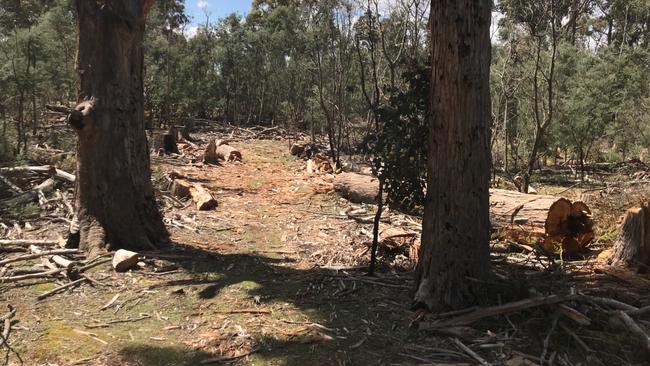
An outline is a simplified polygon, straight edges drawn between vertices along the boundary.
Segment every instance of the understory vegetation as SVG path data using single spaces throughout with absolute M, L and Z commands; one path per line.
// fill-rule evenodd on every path
M 144 86 L 146 119 L 150 128 L 184 125 L 203 119 L 215 124 L 280 126 L 327 136 L 332 160 L 339 164 L 341 155 L 365 152 L 375 157 L 375 165 L 385 167 L 387 189 L 394 204 L 408 208 L 421 203 L 425 157 L 428 78 L 423 76 L 429 63 L 428 2 L 419 0 L 382 2 L 357 0 L 299 1 L 255 0 L 246 16 L 233 14 L 221 19 L 189 19 L 182 0 L 157 0 L 147 22 Z M 644 0 L 547 0 L 533 3 L 517 0 L 501 0 L 494 6 L 492 31 L 492 152 L 494 169 L 526 191 L 535 171 L 548 165 L 569 165 L 578 179 L 590 180 L 584 164 L 645 159 L 650 141 L 650 49 L 650 5 Z M 45 110 L 46 103 L 72 104 L 75 96 L 75 10 L 71 0 L 0 1 L 0 156 L 2 160 L 26 159 L 37 144 L 70 144 L 70 139 L 54 128 L 56 118 Z

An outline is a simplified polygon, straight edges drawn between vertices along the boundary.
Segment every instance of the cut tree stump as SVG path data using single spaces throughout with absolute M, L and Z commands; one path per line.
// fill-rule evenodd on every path
M 633 267 L 637 267 L 640 272 L 646 272 L 650 266 L 650 204 L 646 204 L 641 207 L 628 210 L 619 231 L 619 236 L 610 259 L 610 264 L 618 266 Z
M 490 218 L 492 229 L 501 231 L 506 237 L 528 245 L 533 239 L 542 239 L 543 246 L 549 252 L 554 253 L 561 247 L 564 253 L 573 254 L 582 250 L 594 240 L 594 224 L 590 210 L 587 205 L 581 202 L 572 202 L 565 198 L 546 195 L 531 195 L 508 190 L 490 189 Z M 343 197 L 353 202 L 370 204 L 375 203 L 378 192 L 378 181 L 376 177 L 354 173 L 343 173 L 337 175 L 334 181 L 334 189 Z
M 214 139 L 212 139 L 207 146 L 204 152 L 203 158 L 203 162 L 207 164 L 218 164 L 219 162 L 218 160 L 219 158 L 217 154 L 217 145 Z
M 242 161 L 242 155 L 240 151 L 233 147 L 226 144 L 222 144 L 216 147 L 216 155 L 221 159 L 227 161 Z
M 190 187 L 190 191 L 192 199 L 196 204 L 198 210 L 212 210 L 218 206 L 217 200 L 213 197 L 211 192 L 206 188 L 199 184 L 196 184 Z

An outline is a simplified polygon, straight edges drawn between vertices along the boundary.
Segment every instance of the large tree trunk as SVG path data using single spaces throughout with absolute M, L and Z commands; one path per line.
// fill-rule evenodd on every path
M 417 269 L 415 302 L 432 310 L 461 308 L 477 302 L 484 297 L 484 285 L 474 280 L 490 277 L 489 252 L 490 226 L 489 216 L 490 142 L 490 100 L 489 79 L 491 52 L 489 33 L 491 18 L 491 0 L 433 0 L 431 12 L 432 68 L 431 91 L 431 112 L 428 165 L 428 185 L 423 222 L 422 245 Z
M 98 1 L 76 0 L 78 28 L 78 49 L 76 66 L 80 79 L 80 87 L 76 112 L 70 116 L 70 122 L 80 135 L 77 153 L 77 177 L 75 202 L 80 226 L 80 248 L 90 252 L 121 248 L 131 249 L 150 248 L 167 240 L 168 236 L 155 200 L 150 177 L 150 164 L 145 129 L 143 106 L 143 51 L 142 44 L 146 15 L 154 0 L 128 0 Z
M 612 265 L 620 265 L 628 267 L 637 267 L 640 272 L 647 272 L 650 267 L 650 204 L 646 204 L 645 206 L 628 210 L 624 220 L 620 228 L 619 239 L 615 245 L 613 254 L 610 260 Z

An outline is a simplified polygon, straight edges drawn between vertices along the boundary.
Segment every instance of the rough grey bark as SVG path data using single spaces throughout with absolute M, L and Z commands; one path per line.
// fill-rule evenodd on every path
M 482 296 L 484 285 L 475 280 L 485 280 L 490 275 L 489 252 L 490 224 L 489 220 L 490 138 L 489 128 L 491 112 L 489 83 L 491 52 L 489 33 L 491 17 L 491 0 L 433 0 L 431 14 L 432 65 L 431 100 L 432 117 L 430 124 L 428 169 L 428 185 L 423 223 L 422 244 L 416 276 L 415 302 L 432 310 L 461 308 L 477 302 Z
M 130 249 L 149 248 L 168 239 L 168 235 L 155 201 L 151 180 L 149 153 L 145 132 L 143 105 L 143 39 L 146 15 L 154 0 L 126 0 L 98 1 L 76 0 L 78 40 L 78 49 L 76 65 L 80 80 L 77 111 L 71 115 L 70 122 L 78 133 L 76 197 L 75 201 L 80 227 L 80 248 L 90 252 L 108 249 L 125 248 Z

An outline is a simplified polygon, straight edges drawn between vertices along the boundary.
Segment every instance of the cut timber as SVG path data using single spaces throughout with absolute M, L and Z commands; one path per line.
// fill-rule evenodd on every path
M 184 180 L 180 179 L 175 179 L 172 184 L 172 188 L 171 189 L 173 197 L 182 198 L 190 197 L 190 190 L 191 184 L 188 182 Z
M 217 147 L 217 145 L 214 139 L 212 139 L 207 146 L 204 152 L 203 161 L 204 163 L 209 164 L 218 164 Z
M 221 159 L 228 161 L 242 161 L 242 155 L 240 151 L 233 147 L 226 144 L 222 144 L 217 147 L 216 152 L 217 156 Z
M 529 195 L 512 191 L 494 189 L 490 191 L 490 218 L 493 229 L 499 229 L 513 236 L 516 241 L 521 235 L 538 236 L 543 237 L 543 246 L 549 252 L 554 253 L 561 247 L 564 253 L 572 254 L 581 251 L 594 239 L 594 225 L 589 207 L 582 202 L 571 203 L 568 199 L 545 195 Z
M 121 249 L 116 251 L 113 257 L 112 261 L 112 265 L 116 272 L 124 272 L 137 265 L 139 258 L 139 254 L 131 251 Z
M 355 203 L 364 203 L 371 204 L 376 202 L 377 197 L 379 190 L 379 182 L 377 178 L 372 176 L 364 175 L 353 173 L 343 173 L 337 175 L 334 181 L 334 189 L 343 197 Z
M 210 210 L 215 208 L 218 204 L 208 189 L 198 184 L 194 184 L 190 189 L 192 200 L 196 203 L 198 210 Z
M 570 254 L 578 252 L 586 247 L 594 238 L 594 225 L 590 210 L 587 205 L 581 202 L 572 202 L 564 198 L 546 195 L 530 195 L 508 190 L 490 189 L 490 218 L 492 229 L 501 231 L 512 239 L 526 243 L 530 242 L 531 237 L 543 238 L 544 248 L 550 252 L 554 252 L 561 247 L 564 252 Z M 355 203 L 375 203 L 379 184 L 376 177 L 354 173 L 343 173 L 337 175 L 334 181 L 334 189 L 342 196 Z
M 639 270 L 645 272 L 650 266 L 650 204 L 647 204 L 642 207 L 628 210 L 619 232 L 619 237 L 610 260 L 611 264 L 628 267 L 638 267 Z

